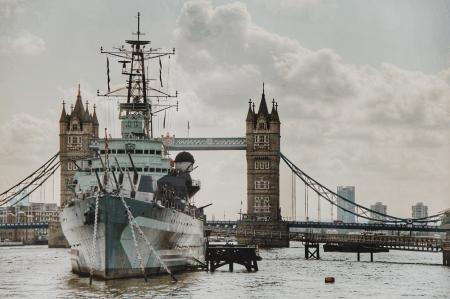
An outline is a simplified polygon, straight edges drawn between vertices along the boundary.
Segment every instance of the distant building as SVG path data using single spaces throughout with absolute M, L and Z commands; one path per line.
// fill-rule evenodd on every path
M 337 189 L 337 193 L 338 195 L 343 197 L 354 203 L 355 201 L 355 187 L 353 186 L 338 186 Z M 344 222 L 349 223 L 354 223 L 355 221 L 355 215 L 354 215 L 339 208 L 337 208 L 337 219 Z M 337 199 L 337 204 L 342 207 L 352 212 L 355 212 L 355 206 L 339 197 Z
M 27 205 L 18 204 L 13 206 L 5 207 L 0 207 L 0 224 L 5 223 L 25 223 L 48 222 L 54 222 L 59 220 L 58 214 L 59 212 L 57 204 L 53 203 L 40 203 L 28 202 Z M 13 229 L 7 228 L 9 229 L 0 229 L 0 242 L 7 240 L 8 241 L 15 241 L 32 242 L 37 240 L 40 236 L 41 233 L 46 234 L 46 232 L 39 231 L 36 229 L 27 229 L 17 228 Z
M 417 204 L 412 206 L 412 217 L 413 219 L 417 218 L 421 218 L 428 217 L 428 206 L 425 206 L 422 202 L 418 202 Z
M 59 211 L 56 203 L 34 203 L 32 202 L 27 205 L 17 205 L 6 207 L 0 207 L 0 223 L 22 223 L 43 222 L 59 221 L 58 215 Z
M 381 202 L 376 202 L 375 205 L 371 205 L 371 210 L 373 210 L 379 213 L 386 214 L 387 214 L 387 205 L 383 205 L 383 203 Z M 385 217 L 380 215 L 373 212 L 372 211 L 370 217 L 378 220 L 382 220 L 386 219 Z M 375 221 L 370 221 L 373 222 L 377 222 Z

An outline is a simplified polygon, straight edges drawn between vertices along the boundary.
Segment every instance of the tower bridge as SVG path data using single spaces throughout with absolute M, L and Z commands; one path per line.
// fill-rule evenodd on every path
M 293 233 L 290 228 L 324 228 L 339 229 L 444 232 L 449 229 L 436 226 L 443 214 L 439 213 L 431 216 L 418 219 L 410 219 L 384 214 L 348 200 L 325 186 L 304 172 L 281 152 L 280 143 L 281 124 L 278 112 L 278 104 L 273 100 L 269 110 L 263 85 L 263 89 L 258 109 L 255 108 L 255 102 L 250 99 L 245 121 L 246 127 L 245 136 L 239 137 L 188 138 L 162 137 L 165 150 L 180 151 L 245 150 L 247 166 L 247 210 L 240 221 L 230 223 L 240 243 L 251 242 L 270 247 L 288 246 Z M 60 199 L 63 206 L 71 197 L 71 179 L 77 168 L 76 160 L 94 155 L 88 144 L 99 138 L 98 123 L 95 106 L 91 114 L 87 103 L 83 105 L 80 88 L 78 87 L 75 103 L 68 114 L 63 101 L 63 107 L 59 121 L 60 127 L 60 151 L 42 166 L 17 184 L 0 194 L 0 205 L 19 201 L 39 188 L 55 173 L 56 169 L 61 168 L 61 182 Z M 305 204 L 307 208 L 311 197 L 309 193 L 317 195 L 318 200 L 323 199 L 330 205 L 331 210 L 338 209 L 375 223 L 339 223 L 315 221 L 296 221 L 296 196 L 292 197 L 293 217 L 294 221 L 284 221 L 281 217 L 280 194 L 280 161 L 284 162 L 292 172 L 293 196 L 296 177 L 305 184 Z M 450 257 L 450 241 L 443 241 L 444 264 L 448 264 Z M 225 223 L 207 222 L 207 227 L 218 232 Z M 47 224 L 36 224 L 36 228 L 51 227 Z M 0 226 L 4 229 L 21 226 L 18 224 L 10 226 Z M 250 231 L 263 233 L 250 236 L 246 233 Z M 267 234 L 277 234 L 278 238 L 267 238 Z M 163 154 L 163 150 L 154 154 Z M 35 224 L 26 224 L 31 228 Z M 349 205 L 355 209 L 348 209 Z M 24 197 L 18 196 L 25 193 Z M 345 205 L 339 204 L 344 201 Z
M 170 150 L 177 151 L 182 151 L 189 150 L 193 151 L 226 150 L 246 150 L 247 147 L 246 138 L 242 137 L 208 138 L 172 138 L 168 137 L 164 138 L 165 142 L 165 146 Z
M 291 231 L 292 231 L 298 228 L 317 229 L 355 230 L 368 231 L 380 231 L 403 232 L 419 232 L 442 233 L 450 232 L 450 228 L 446 228 L 437 225 L 417 224 L 400 224 L 378 223 L 349 223 L 341 222 L 343 223 L 319 221 L 282 221 L 285 222 Z M 212 231 L 216 230 L 227 229 L 231 231 L 236 229 L 240 221 L 206 221 L 206 228 Z

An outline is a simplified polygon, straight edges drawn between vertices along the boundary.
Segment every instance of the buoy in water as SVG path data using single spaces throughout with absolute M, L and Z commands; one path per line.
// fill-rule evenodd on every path
M 325 283 L 334 283 L 335 282 L 335 278 L 333 277 L 325 277 Z

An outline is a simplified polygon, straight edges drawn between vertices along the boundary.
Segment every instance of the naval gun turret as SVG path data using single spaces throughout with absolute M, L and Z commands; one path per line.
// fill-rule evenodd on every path
M 157 188 L 156 199 L 163 205 L 167 207 L 171 207 L 182 210 L 185 210 L 186 206 L 190 205 L 189 201 L 200 189 L 200 181 L 192 179 L 190 174 L 194 169 L 194 165 L 195 161 L 193 155 L 186 151 L 178 153 L 174 161 L 174 167 L 170 170 L 168 174 L 160 178 L 157 182 Z

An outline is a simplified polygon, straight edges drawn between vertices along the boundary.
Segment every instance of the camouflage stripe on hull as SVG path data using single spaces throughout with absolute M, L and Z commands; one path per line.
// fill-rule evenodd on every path
M 197 264 L 196 260 L 204 262 L 205 244 L 205 239 L 203 235 L 203 222 L 195 218 L 175 210 L 162 208 L 155 204 L 126 198 L 126 202 L 140 227 L 155 250 L 170 269 L 177 270 L 186 269 Z M 141 276 L 140 262 L 138 258 L 126 212 L 120 198 L 107 195 L 99 199 L 99 216 L 95 258 L 94 259 L 94 276 L 103 279 L 111 279 Z M 71 259 L 73 272 L 82 275 L 87 275 L 91 266 L 91 260 L 93 229 L 93 224 L 84 224 L 90 221 L 84 212 L 91 210 L 95 202 L 95 197 L 84 200 L 76 201 L 73 206 L 64 208 L 60 218 L 63 231 L 71 247 Z M 148 274 L 154 274 L 163 273 L 164 271 L 157 259 L 136 231 L 136 235 L 139 240 L 138 245 Z

